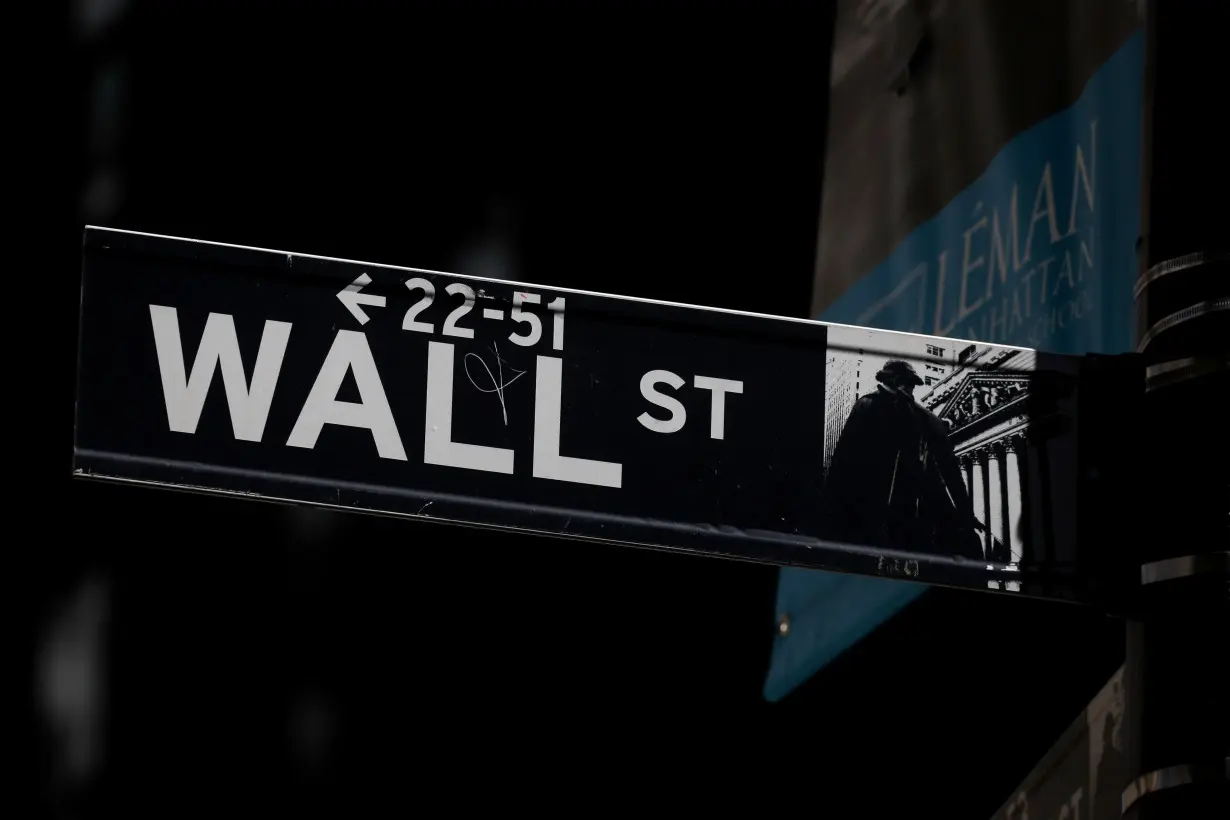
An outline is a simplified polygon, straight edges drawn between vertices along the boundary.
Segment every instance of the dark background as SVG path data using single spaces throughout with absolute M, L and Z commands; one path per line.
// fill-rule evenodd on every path
M 66 139 L 50 146 L 58 188 L 45 329 L 36 371 L 44 382 L 27 429 L 55 445 L 32 454 L 23 496 L 37 527 L 30 584 L 41 637 L 91 578 L 107 589 L 104 738 L 89 776 L 67 779 L 61 749 L 41 730 L 38 797 L 65 816 L 97 816 L 106 808 L 176 816 L 205 809 L 260 809 L 337 816 L 368 802 L 386 807 L 544 804 L 586 811 L 621 798 L 645 808 L 749 799 L 758 811 L 933 812 L 976 820 L 990 816 L 1122 660 L 1122 626 L 1091 611 L 972 593 L 931 592 L 779 705 L 760 697 L 773 629 L 773 568 L 362 518 L 294 518 L 286 509 L 69 481 L 76 291 L 83 223 L 444 270 L 459 270 L 467 242 L 498 235 L 514 250 L 515 275 L 529 281 L 799 317 L 809 308 L 824 139 L 827 42 L 824 3 L 676 3 L 402 3 L 226 2 L 123 3 L 115 21 L 87 36 L 72 17 L 60 45 L 65 77 L 41 102 Z M 99 79 L 115 68 L 120 94 L 110 97 Z

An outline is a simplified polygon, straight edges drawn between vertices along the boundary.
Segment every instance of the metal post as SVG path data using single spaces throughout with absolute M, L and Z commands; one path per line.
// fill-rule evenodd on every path
M 1145 424 L 1140 433 L 1145 471 L 1140 515 L 1140 543 L 1123 547 L 1140 563 L 1139 586 L 1127 633 L 1126 700 L 1126 751 L 1130 776 L 1122 795 L 1123 817 L 1139 820 L 1230 817 L 1230 678 L 1229 555 L 1230 469 L 1227 376 L 1230 345 L 1230 224 L 1222 219 L 1226 190 L 1226 133 L 1218 101 L 1225 89 L 1224 47 L 1215 47 L 1213 37 L 1224 37 L 1224 3 L 1196 0 L 1181 3 L 1149 0 L 1146 4 L 1146 59 L 1140 263 L 1136 294 L 1138 348 L 1147 362 Z

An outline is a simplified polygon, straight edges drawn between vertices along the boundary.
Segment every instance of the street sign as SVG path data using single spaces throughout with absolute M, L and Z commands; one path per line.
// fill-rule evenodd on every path
M 1078 405 L 1135 389 L 1123 369 L 1025 349 L 734 312 L 98 228 L 85 229 L 74 472 L 78 476 L 730 557 L 1065 599 L 1088 597 L 1088 550 L 1083 546 L 1094 425 L 1081 425 Z M 730 288 L 756 288 L 761 277 L 731 275 Z

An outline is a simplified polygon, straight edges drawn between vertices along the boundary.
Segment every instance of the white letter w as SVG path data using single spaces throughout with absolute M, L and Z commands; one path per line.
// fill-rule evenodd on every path
M 156 305 L 149 305 L 169 427 L 174 432 L 195 433 L 215 369 L 220 366 L 235 438 L 246 441 L 261 441 L 291 328 L 291 323 L 266 321 L 257 356 L 250 390 L 245 376 L 233 319 L 229 314 L 209 313 L 190 377 L 185 374 L 185 363 L 176 308 Z

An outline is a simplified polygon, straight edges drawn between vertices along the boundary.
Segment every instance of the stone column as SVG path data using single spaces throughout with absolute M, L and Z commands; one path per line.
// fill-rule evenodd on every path
M 960 463 L 963 477 L 966 487 L 968 493 L 972 493 L 973 488 L 972 469 L 972 457 L 967 454 L 960 457 Z
M 1021 469 L 1022 461 L 1020 456 L 1024 443 L 1022 435 L 1012 436 L 1007 445 L 1004 464 L 1007 517 L 1006 527 L 1007 531 L 1012 563 L 1019 565 L 1023 557 L 1022 508 L 1022 489 L 1023 485 Z
M 984 495 L 985 487 L 983 467 L 979 452 L 974 452 L 970 456 L 972 486 L 971 487 L 971 494 L 975 516 L 985 523 L 985 510 Z M 986 554 L 988 545 L 984 534 L 979 530 L 979 536 L 983 543 L 984 558 Z
M 987 448 L 987 496 L 986 500 L 988 511 L 987 523 L 991 534 L 998 539 L 1003 540 L 1004 534 L 1003 508 L 1001 470 L 1001 448 L 998 444 Z M 988 539 L 988 554 L 992 545 Z

